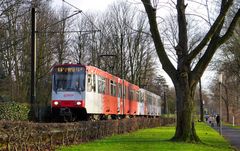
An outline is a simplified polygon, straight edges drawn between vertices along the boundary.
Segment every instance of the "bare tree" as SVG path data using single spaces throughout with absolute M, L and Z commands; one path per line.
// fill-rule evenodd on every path
M 4 95 L 8 97 L 8 100 L 16 101 L 21 102 L 27 102 L 30 92 L 30 54 L 31 35 L 30 34 L 31 20 L 30 13 L 31 1 L 21 0 L 5 0 L 0 2 L 0 9 L 5 11 L 0 11 L 1 17 L 0 22 L 2 26 L 0 28 L 0 34 L 2 35 L 0 38 L 0 54 L 2 71 L 4 72 L 4 78 L 3 82 L 5 86 Z M 36 6 L 38 11 L 37 16 L 38 28 L 37 26 L 38 34 L 37 45 L 38 49 L 37 54 L 38 66 L 37 68 L 38 72 L 37 74 L 38 80 L 42 80 L 43 76 L 48 77 L 49 70 L 52 63 L 51 57 L 53 56 L 51 49 L 53 47 L 52 34 L 46 33 L 46 27 L 53 22 L 56 18 L 53 13 L 50 12 L 49 2 L 43 1 L 37 1 Z M 42 83 L 38 81 L 40 87 Z M 47 96 L 46 94 L 41 96 Z M 39 92 L 44 92 L 40 90 Z M 43 100 L 46 101 L 47 99 Z
M 177 68 L 175 68 L 167 55 L 158 27 L 158 24 L 156 18 L 156 14 L 157 10 L 152 5 L 151 0 L 141 0 L 144 6 L 148 17 L 150 26 L 150 30 L 155 46 L 158 56 L 162 64 L 163 68 L 170 77 L 173 82 L 175 89 L 176 93 L 177 115 L 177 122 L 176 131 L 174 136 L 172 140 L 179 141 L 195 142 L 199 142 L 200 140 L 196 133 L 194 123 L 193 115 L 194 99 L 196 87 L 199 80 L 212 58 L 219 46 L 228 40 L 232 34 L 235 27 L 240 16 L 240 8 L 235 8 L 236 12 L 225 32 L 223 28 L 224 20 L 227 14 L 233 6 L 234 0 L 221 0 L 221 7 L 218 15 L 214 22 L 211 26 L 209 30 L 205 35 L 193 49 L 189 51 L 189 40 L 187 24 L 186 9 L 188 6 L 185 2 L 185 0 L 177 0 L 176 6 L 177 12 L 178 39 L 177 44 L 174 48 L 176 52 L 177 58 Z M 191 63 L 199 56 L 197 55 L 204 50 L 205 50 L 202 56 L 195 66 L 191 67 Z
M 57 59 L 57 63 L 61 64 L 68 59 L 69 54 L 67 53 L 69 49 L 70 39 L 71 41 L 70 36 L 68 32 L 65 32 L 71 29 L 71 22 L 65 18 L 69 18 L 67 17 L 70 16 L 70 8 L 64 6 L 58 11 L 62 12 L 58 15 L 56 13 L 56 16 L 58 16 L 58 21 L 56 25 L 55 26 L 55 30 L 53 30 L 58 32 L 54 35 L 56 36 L 55 41 L 55 45 L 54 54 L 55 54 Z
M 21 28 L 21 20 L 24 16 L 28 14 L 30 12 L 26 9 L 27 3 L 29 1 L 15 0 L 13 1 L 5 0 L 3 1 L 2 1 L 0 6 L 1 12 L 1 18 L 0 22 L 2 23 L 1 29 L 2 33 L 1 40 L 1 50 L 0 54 L 2 62 L 3 71 L 5 72 L 6 77 L 5 82 L 7 81 L 8 84 L 7 88 L 9 93 L 11 93 L 7 95 L 10 96 L 11 101 L 12 100 L 18 100 L 23 100 L 21 96 L 22 89 L 21 74 L 21 63 L 22 43 L 25 39 L 21 36 L 24 35 L 20 32 Z
M 87 24 L 88 21 L 86 17 L 83 17 L 80 19 L 79 20 L 77 28 L 79 31 L 74 38 L 72 42 L 74 45 L 73 49 L 72 50 L 74 55 L 73 56 L 75 62 L 83 64 L 88 64 L 88 59 L 86 54 L 88 53 L 88 48 L 87 48 L 89 41 L 89 34 L 92 32 L 87 30 L 89 30 Z
M 102 14 L 98 15 L 88 14 L 84 14 L 80 21 L 78 27 L 80 31 L 74 40 L 75 45 L 73 49 L 76 60 L 81 60 L 81 63 L 93 65 L 97 66 L 102 69 L 125 79 L 133 83 L 141 85 L 145 85 L 153 79 L 155 74 L 154 70 L 154 66 L 156 61 L 154 56 L 156 56 L 153 50 L 153 46 L 150 35 L 146 34 L 149 28 L 146 19 L 146 15 L 144 18 L 141 13 L 135 13 L 133 7 L 127 3 L 123 1 L 119 1 L 111 5 L 108 10 Z
M 140 14 L 134 12 L 134 7 L 123 1 L 120 1 L 110 6 L 109 12 L 106 13 L 110 16 L 107 17 L 109 26 L 105 35 L 109 35 L 109 40 L 106 41 L 106 44 L 110 44 L 110 50 L 112 49 L 114 51 L 106 53 L 116 54 L 117 58 L 117 62 L 115 65 L 115 73 L 120 76 L 123 75 L 123 78 L 128 79 L 130 82 L 141 85 L 145 85 L 153 79 L 154 71 L 154 53 L 152 47 L 153 47 L 150 40 L 150 35 L 146 32 L 148 28 L 146 21 L 146 17 L 144 17 Z M 101 48 L 104 49 L 104 46 Z

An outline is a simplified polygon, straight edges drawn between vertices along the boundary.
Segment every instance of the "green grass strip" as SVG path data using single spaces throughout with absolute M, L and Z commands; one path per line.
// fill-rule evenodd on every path
M 178 142 L 173 142 L 169 141 L 173 136 L 175 131 L 175 127 L 161 127 L 149 129 L 145 129 L 132 133 L 108 137 L 104 139 L 78 145 L 63 147 L 57 150 L 66 151 L 72 150 L 87 151 L 170 151 L 174 150 L 181 151 L 226 151 L 234 150 L 230 146 L 227 141 L 214 130 L 210 127 L 204 123 L 197 123 L 196 125 L 197 133 L 203 143 L 198 144 L 194 144 Z
M 236 129 L 240 129 L 240 126 L 235 126 L 237 125 L 234 126 L 230 123 L 223 123 L 223 125 L 228 127 Z

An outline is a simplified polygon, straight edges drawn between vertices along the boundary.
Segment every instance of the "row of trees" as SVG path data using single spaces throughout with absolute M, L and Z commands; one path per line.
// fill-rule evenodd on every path
M 1 36 L 0 39 L 0 51 L 1 80 L 1 93 L 0 91 L 1 100 L 9 100 L 21 102 L 25 102 L 29 100 L 30 90 L 30 70 L 31 28 L 31 15 L 30 8 L 32 4 L 31 1 L 19 0 L 5 0 L 0 3 L 1 13 L 1 17 L 0 22 L 1 26 L 0 31 Z M 38 68 L 37 77 L 40 98 L 46 101 L 46 96 L 45 94 L 49 93 L 49 86 L 46 79 L 49 75 L 48 74 L 53 62 L 54 62 L 53 56 L 53 52 L 57 49 L 53 44 L 60 43 L 53 34 L 43 36 L 38 33 L 37 41 L 38 39 L 37 47 L 38 51 L 37 57 L 38 63 L 37 70 Z M 38 8 L 38 13 L 42 15 L 38 17 L 38 27 L 37 29 L 41 34 L 43 29 L 47 26 L 51 25 L 53 22 L 58 20 L 57 16 L 55 16 L 48 3 L 49 2 L 39 1 L 35 4 Z
M 223 103 L 223 108 L 226 122 L 230 122 L 232 118 L 231 117 L 233 116 L 238 117 L 237 116 L 240 112 L 239 110 L 240 106 L 240 98 L 239 94 L 240 86 L 239 88 L 240 76 L 240 56 L 239 52 L 240 42 L 239 44 L 240 38 L 239 40 L 240 34 L 240 22 L 238 22 L 238 24 L 231 39 L 222 47 L 222 51 L 220 55 L 223 56 L 215 60 L 213 66 L 217 72 L 217 76 L 220 74 L 224 75 L 223 76 L 222 87 L 222 92 L 221 96 Z M 214 78 L 216 79 L 211 85 L 211 90 L 214 94 L 213 99 L 215 99 L 215 103 L 219 106 L 219 84 L 218 77 Z M 236 118 L 239 123 L 240 119 Z
M 87 14 L 83 13 L 79 10 L 73 10 L 66 5 L 63 5 L 57 9 L 51 7 L 51 2 L 43 0 L 37 1 L 33 4 L 30 0 L 4 0 L 0 2 L 0 83 L 0 101 L 7 101 L 28 102 L 30 94 L 30 74 L 31 30 L 31 15 L 30 8 L 35 5 L 37 12 L 36 17 L 37 23 L 37 102 L 40 104 L 48 104 L 51 92 L 50 74 L 51 68 L 54 64 L 60 64 L 70 62 L 96 66 L 104 70 L 114 74 L 140 86 L 150 89 L 160 95 L 163 95 L 159 90 L 159 86 L 166 83 L 165 79 L 161 76 L 157 77 L 158 75 L 155 68 L 158 61 L 153 50 L 153 46 L 151 40 L 151 36 L 148 32 L 149 28 L 146 17 L 142 16 L 141 12 L 134 12 L 135 8 L 125 2 L 120 2 L 110 5 L 107 11 L 101 14 Z M 149 87 L 154 83 L 156 87 Z

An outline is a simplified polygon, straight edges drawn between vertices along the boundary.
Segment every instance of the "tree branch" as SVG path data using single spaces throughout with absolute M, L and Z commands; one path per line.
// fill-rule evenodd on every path
M 204 48 L 214 35 L 219 27 L 220 26 L 221 26 L 224 19 L 226 15 L 226 14 L 228 11 L 233 2 L 233 0 L 230 0 L 225 4 L 224 0 L 222 2 L 222 7 L 218 16 L 208 32 L 203 39 L 199 44 L 189 55 L 189 61 L 190 61 L 195 58 L 200 51 Z
M 231 23 L 230 22 L 230 26 L 229 26 L 227 31 L 220 39 L 220 43 L 222 44 L 223 43 L 230 38 L 233 34 L 235 28 L 239 20 L 240 16 L 240 9 L 238 9 L 238 11 L 234 17 Z
M 184 0 L 177 0 L 177 12 L 178 16 L 177 17 L 178 21 L 179 33 L 178 32 L 179 41 L 177 47 L 175 48 L 177 52 L 177 55 L 179 56 L 186 55 L 188 50 L 188 44 L 187 27 L 186 15 L 185 13 L 186 5 L 184 4 Z M 182 57 L 179 57 L 179 59 L 180 58 Z
M 207 66 L 214 54 L 218 47 L 230 38 L 230 37 L 233 33 L 233 31 L 237 24 L 237 22 L 240 17 L 239 10 L 238 11 L 235 15 L 227 31 L 223 37 L 221 37 L 219 36 L 221 29 L 223 25 L 224 20 L 225 16 L 219 24 L 218 28 L 217 28 L 215 33 L 214 33 L 208 46 L 206 51 L 203 56 L 199 61 L 195 68 L 194 67 L 193 73 L 196 74 L 192 77 L 195 79 L 198 79 L 203 73 Z M 228 5 L 230 5 L 226 7 L 230 7 L 231 5 L 233 3 L 229 2 L 231 3 L 225 4 L 227 5 L 221 4 L 225 6 Z M 224 10 L 227 8 L 223 8 Z
M 151 32 L 155 47 L 159 58 L 163 68 L 171 78 L 173 80 L 177 79 L 176 78 L 175 76 L 176 70 L 171 62 L 168 57 L 163 45 L 158 28 L 158 25 L 156 19 L 156 9 L 153 8 L 151 3 L 150 0 L 141 0 L 144 6 L 147 13 L 148 18 L 149 20 L 150 28 L 150 32 Z

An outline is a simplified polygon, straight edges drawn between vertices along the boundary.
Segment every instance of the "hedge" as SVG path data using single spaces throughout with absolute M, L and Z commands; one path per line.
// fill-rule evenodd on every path
M 94 140 L 117 134 L 127 133 L 135 131 L 139 129 L 156 127 L 160 126 L 174 123 L 175 121 L 174 119 L 160 118 L 134 118 L 130 119 L 116 120 L 92 121 L 84 121 L 73 123 L 34 123 L 23 121 L 22 122 L 0 121 L 0 150 L 54 150 L 57 146 L 77 144 Z

